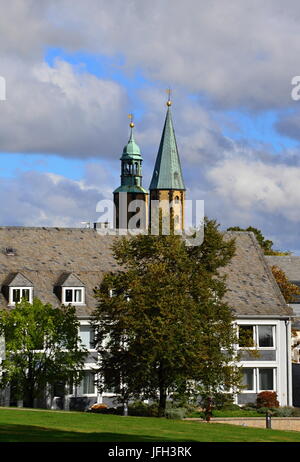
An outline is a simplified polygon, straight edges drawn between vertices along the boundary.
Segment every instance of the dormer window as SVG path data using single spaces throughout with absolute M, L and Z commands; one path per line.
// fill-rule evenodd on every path
M 63 287 L 62 294 L 62 303 L 65 304 L 84 304 L 84 288 L 71 288 Z
M 16 303 L 20 303 L 23 300 L 28 301 L 26 302 L 32 303 L 33 299 L 33 288 L 23 287 L 10 287 L 9 294 L 9 304 L 11 305 L 15 305 Z
M 81 280 L 75 274 L 71 273 L 64 273 L 61 277 L 56 287 L 55 291 L 57 295 L 60 299 L 62 304 L 66 305 L 70 304 L 75 305 L 81 305 L 85 304 L 85 287 Z
M 28 301 L 26 302 L 33 303 L 33 283 L 23 275 L 20 273 L 16 273 L 10 275 L 5 283 L 4 283 L 2 291 L 6 297 L 8 301 L 9 305 L 13 306 L 19 303 L 23 300 Z

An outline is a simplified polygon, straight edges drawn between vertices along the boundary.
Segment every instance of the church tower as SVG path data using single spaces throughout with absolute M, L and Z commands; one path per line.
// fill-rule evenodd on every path
M 152 230 L 157 228 L 158 222 L 163 230 L 174 229 L 173 231 L 184 232 L 184 221 L 185 189 L 178 150 L 176 140 L 171 113 L 171 104 L 170 97 L 167 103 L 168 107 L 164 126 L 155 165 L 150 187 L 150 221 Z
M 121 159 L 121 186 L 114 191 L 114 202 L 115 208 L 114 227 L 117 229 L 146 229 L 148 225 L 148 191 L 142 187 L 142 158 L 139 146 L 136 144 L 133 133 L 134 125 L 131 114 L 130 116 L 131 120 L 130 125 L 130 135 L 128 143 L 125 145 Z M 135 201 L 140 201 L 138 205 Z

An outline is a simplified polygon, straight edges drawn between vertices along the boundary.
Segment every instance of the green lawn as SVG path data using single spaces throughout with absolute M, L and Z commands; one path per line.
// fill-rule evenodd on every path
M 240 427 L 231 425 L 218 424 L 190 421 L 179 421 L 155 418 L 129 417 L 85 413 L 19 409 L 7 408 L 0 408 L 0 442 L 129 442 L 165 442 L 169 441 L 176 442 L 300 442 L 300 432 L 283 431 Z

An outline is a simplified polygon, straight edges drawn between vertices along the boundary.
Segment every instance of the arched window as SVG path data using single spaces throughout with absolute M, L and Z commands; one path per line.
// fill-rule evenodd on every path
M 178 195 L 176 196 L 175 197 L 175 204 L 179 204 L 180 203 L 180 199 Z
M 178 188 L 179 184 L 179 176 L 178 172 L 175 172 L 174 175 L 174 180 L 175 186 L 177 186 Z

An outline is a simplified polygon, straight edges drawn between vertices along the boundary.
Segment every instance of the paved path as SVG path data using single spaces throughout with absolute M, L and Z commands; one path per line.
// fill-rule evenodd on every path
M 266 421 L 265 417 L 260 418 L 254 417 L 244 417 L 246 418 L 239 417 L 231 418 L 212 418 L 211 421 L 213 423 L 223 423 L 242 426 L 251 427 L 266 428 Z M 300 417 L 287 417 L 283 418 L 279 417 L 272 417 L 271 421 L 272 429 L 300 431 Z M 203 422 L 203 419 L 197 418 L 188 418 L 184 420 L 189 420 Z

